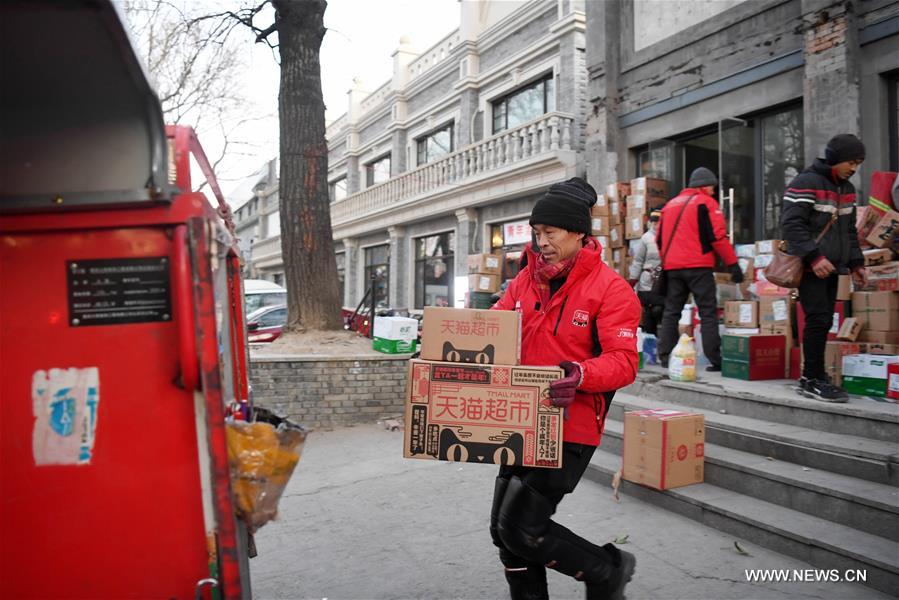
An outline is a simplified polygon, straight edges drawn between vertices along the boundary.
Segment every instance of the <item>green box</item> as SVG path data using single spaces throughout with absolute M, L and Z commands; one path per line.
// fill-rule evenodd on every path
M 886 397 L 887 379 L 852 376 L 848 376 L 844 375 L 842 379 L 842 386 L 844 390 L 851 394 Z
M 721 354 L 723 359 L 729 359 L 733 360 L 744 361 L 748 364 L 750 357 L 750 336 L 746 335 L 732 335 L 726 334 L 721 337 Z
M 395 354 L 405 354 L 414 353 L 416 350 L 416 340 L 407 341 L 397 340 L 391 340 L 375 337 L 373 340 L 373 349 L 382 353 Z
M 487 309 L 491 308 L 493 304 L 492 299 L 493 293 L 485 292 L 469 292 L 469 308 L 478 309 Z
M 723 356 L 722 361 L 722 376 L 725 377 L 746 380 L 750 380 L 750 365 L 748 361 L 734 360 Z

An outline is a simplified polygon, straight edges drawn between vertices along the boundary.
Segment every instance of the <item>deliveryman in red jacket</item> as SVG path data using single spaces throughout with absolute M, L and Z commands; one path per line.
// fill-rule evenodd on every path
M 551 384 L 550 395 L 554 405 L 565 407 L 562 469 L 501 466 L 496 482 L 489 530 L 503 563 L 512 599 L 548 599 L 546 566 L 585 582 L 588 598 L 620 598 L 635 568 L 634 556 L 611 545 L 596 546 L 550 519 L 564 495 L 573 491 L 586 469 L 600 439 L 614 391 L 635 381 L 637 369 L 636 332 L 642 305 L 626 281 L 601 261 L 601 245 L 591 236 L 590 207 L 597 201 L 596 191 L 582 179 L 576 178 L 551 186 L 545 196 L 536 203 L 530 219 L 539 253 L 528 247 L 526 264 L 493 309 L 516 310 L 522 315 L 522 363 L 526 365 L 560 365 L 567 376 Z
M 668 358 L 678 339 L 678 323 L 687 298 L 691 292 L 700 314 L 703 352 L 711 364 L 707 371 L 721 371 L 720 337 L 718 329 L 716 287 L 713 273 L 717 254 L 729 269 L 734 283 L 742 283 L 743 277 L 734 249 L 728 239 L 723 214 L 714 196 L 718 182 L 711 170 L 700 166 L 692 172 L 687 188 L 664 205 L 658 229 L 657 243 L 662 259 L 662 266 L 668 279 L 666 299 L 658 345 L 658 354 L 661 364 L 667 368 Z

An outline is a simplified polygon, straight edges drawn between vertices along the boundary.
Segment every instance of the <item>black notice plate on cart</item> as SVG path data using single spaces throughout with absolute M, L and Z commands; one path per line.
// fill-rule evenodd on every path
M 100 325 L 171 321 L 171 293 L 169 261 L 167 257 L 146 258 L 131 258 L 67 261 L 69 325 L 75 327 Z

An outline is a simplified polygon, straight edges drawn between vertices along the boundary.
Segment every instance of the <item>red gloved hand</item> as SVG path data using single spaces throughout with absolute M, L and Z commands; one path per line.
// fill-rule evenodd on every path
M 574 400 L 577 388 L 580 384 L 582 380 L 582 367 L 577 363 L 565 361 L 559 365 L 565 372 L 565 377 L 552 382 L 549 389 L 550 400 L 554 406 L 566 408 L 570 406 Z

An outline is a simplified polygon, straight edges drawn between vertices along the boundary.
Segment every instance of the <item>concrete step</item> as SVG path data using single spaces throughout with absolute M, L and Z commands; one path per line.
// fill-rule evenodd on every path
M 899 487 L 899 444 L 895 441 L 883 441 L 860 436 L 836 433 L 800 426 L 729 414 L 722 414 L 716 409 L 703 408 L 673 400 L 664 401 L 652 398 L 638 397 L 628 393 L 617 393 L 609 411 L 610 418 L 623 421 L 623 412 L 654 408 L 692 411 L 706 415 L 706 442 L 811 468 Z
M 723 377 L 718 373 L 701 373 L 698 382 L 677 382 L 667 379 L 660 368 L 650 367 L 640 372 L 636 382 L 622 391 L 631 394 L 692 407 L 726 412 L 731 415 L 741 416 L 783 424 L 800 426 L 814 430 L 856 436 L 888 442 L 899 440 L 899 404 L 873 401 L 853 396 L 848 403 L 840 404 L 827 403 L 799 396 L 795 391 L 796 382 L 787 380 L 767 381 L 745 381 Z
M 899 488 L 806 467 L 792 463 L 775 460 L 707 442 L 705 446 L 705 481 L 710 484 L 828 520 L 872 534 L 899 541 Z M 623 444 L 623 422 L 607 419 L 601 448 L 620 457 Z
M 709 526 L 787 555 L 792 556 L 823 569 L 862 569 L 866 571 L 867 585 L 883 592 L 894 595 L 899 588 L 899 543 L 866 533 L 811 515 L 706 483 L 661 492 L 622 480 L 621 492 L 660 506 Z M 601 484 L 610 484 L 615 472 L 620 468 L 620 456 L 598 449 L 585 473 L 588 478 Z

